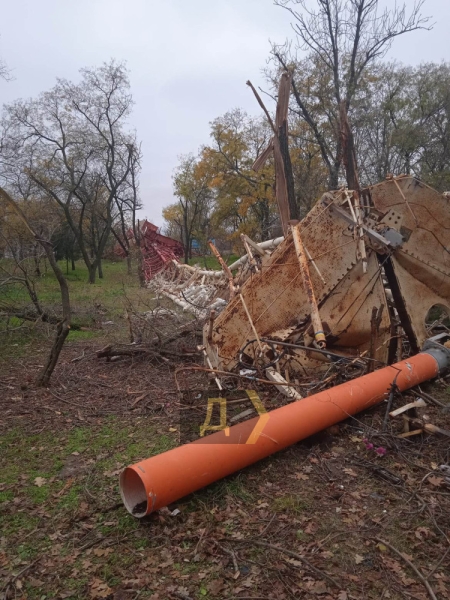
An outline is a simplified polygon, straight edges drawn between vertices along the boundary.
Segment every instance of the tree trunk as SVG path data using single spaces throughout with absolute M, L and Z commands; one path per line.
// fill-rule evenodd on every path
M 98 261 L 98 273 L 99 279 L 103 279 L 103 272 L 102 265 L 102 261 L 100 258 Z
M 411 173 L 411 156 L 409 153 L 405 153 L 405 174 L 410 175 Z
M 329 171 L 329 190 L 337 190 L 339 187 L 339 166 L 334 165 L 336 166 L 330 168 Z
M 143 258 L 142 243 L 140 239 L 137 244 L 137 248 L 138 254 L 137 253 L 138 269 L 138 276 L 141 288 L 146 286 L 146 284 L 144 269 L 144 262 Z
M 48 242 L 42 241 L 41 243 L 45 250 L 47 257 L 60 286 L 62 310 L 62 319 L 57 327 L 57 331 L 54 342 L 49 355 L 48 360 L 38 378 L 37 383 L 38 386 L 46 386 L 49 382 L 54 369 L 57 363 L 65 340 L 69 334 L 71 321 L 71 313 L 69 289 L 65 278 L 55 258 L 52 245 Z
M 189 262 L 190 246 L 190 239 L 187 233 L 187 229 L 185 229 L 185 234 L 184 253 L 184 258 L 185 264 L 188 264 Z
M 130 255 L 128 254 L 126 258 L 127 262 L 127 273 L 128 275 L 132 275 L 132 260 Z
M 96 279 L 96 275 L 97 267 L 96 263 L 94 263 L 88 266 L 88 283 L 93 284 L 95 283 Z
M 70 325 L 64 320 L 57 325 L 57 333 L 46 364 L 43 369 L 38 378 L 37 383 L 38 386 L 43 387 L 48 385 L 52 374 L 59 358 L 59 356 L 65 341 L 70 331 Z
M 37 386 L 44 386 L 48 384 L 51 376 L 56 365 L 65 340 L 70 330 L 71 318 L 71 313 L 69 289 L 65 278 L 62 271 L 59 266 L 54 254 L 51 242 L 42 239 L 32 228 L 29 224 L 25 215 L 18 204 L 0 187 L 0 194 L 22 220 L 30 232 L 43 248 L 58 282 L 60 287 L 62 311 L 62 319 L 57 328 L 57 333 L 47 362 L 39 376 L 37 382 Z
M 33 258 L 35 266 L 35 275 L 40 278 L 41 274 L 40 265 L 40 261 L 38 255 L 38 251 L 37 244 L 33 245 Z
M 261 225 L 262 223 L 261 232 L 261 240 L 263 241 L 269 239 L 270 221 L 270 210 L 267 199 L 262 202 L 262 216 Z
M 76 268 L 75 262 L 73 257 L 72 255 L 71 262 L 71 266 L 73 272 L 74 270 L 75 272 Z

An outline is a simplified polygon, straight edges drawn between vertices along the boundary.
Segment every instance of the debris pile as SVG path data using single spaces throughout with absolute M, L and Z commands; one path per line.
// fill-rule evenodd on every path
M 154 291 L 203 321 L 203 345 L 197 349 L 203 353 L 207 367 L 193 366 L 182 369 L 205 370 L 213 374 L 220 398 L 208 399 L 207 427 L 215 432 L 204 438 L 205 424 L 201 430 L 199 439 L 126 468 L 120 476 L 121 496 L 128 511 L 139 518 L 227 475 L 383 401 L 387 401 L 383 432 L 389 421 L 401 415 L 405 424 L 402 438 L 424 432 L 450 435 L 447 431 L 430 423 L 424 414 L 414 412 L 426 404 L 423 399 L 393 411 L 394 395 L 438 376 L 444 377 L 450 369 L 450 212 L 449 199 L 412 176 L 388 177 L 385 181 L 361 190 L 352 136 L 344 105 L 341 105 L 341 132 L 348 187 L 325 193 L 303 220 L 298 219 L 288 147 L 287 115 L 290 83 L 289 74 L 282 74 L 275 125 L 266 111 L 274 136 L 253 167 L 256 171 L 272 153 L 275 165 L 275 191 L 284 237 L 257 244 L 246 236 L 241 237 L 246 254 L 232 265 L 227 265 L 212 242 L 209 247 L 221 266 L 221 271 L 208 271 L 171 261 L 150 284 Z M 227 375 L 276 387 L 291 402 L 267 413 L 254 390 L 246 390 L 258 415 L 237 425 L 226 422 L 223 388 Z M 211 402 L 220 402 L 221 425 L 210 427 Z M 381 446 L 375 450 L 381 455 L 386 451 Z M 262 108 L 262 102 L 252 86 Z
M 345 189 L 326 193 L 301 222 L 292 222 L 286 237 L 257 244 L 244 235 L 242 241 L 247 253 L 230 267 L 222 263 L 222 271 L 209 271 L 173 262 L 151 282 L 152 288 L 186 310 L 205 320 L 203 342 L 209 363 L 216 369 L 228 371 L 238 369 L 255 370 L 270 378 L 277 377 L 280 383 L 316 380 L 318 372 L 330 374 L 329 384 L 335 384 L 418 352 L 427 338 L 446 329 L 445 320 L 450 314 L 450 208 L 448 199 L 412 176 L 399 176 L 362 190 L 361 194 Z M 437 313 L 432 324 L 425 324 L 429 311 Z

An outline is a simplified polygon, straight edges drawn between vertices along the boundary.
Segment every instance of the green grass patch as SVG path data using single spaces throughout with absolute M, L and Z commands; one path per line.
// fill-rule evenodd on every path
M 307 501 L 296 495 L 289 494 L 275 499 L 272 503 L 272 509 L 276 512 L 290 512 L 299 513 L 310 509 L 310 505 Z
M 103 279 L 97 279 L 94 284 L 88 284 L 88 270 L 82 261 L 77 262 L 75 271 L 65 272 L 65 261 L 59 263 L 63 270 L 68 282 L 71 301 L 74 311 L 74 322 L 78 320 L 77 310 L 85 309 L 95 304 L 99 305 L 110 312 L 118 314 L 122 307 L 118 301 L 127 297 L 138 302 L 140 290 L 136 269 L 133 275 L 128 275 L 126 263 L 121 262 L 104 261 L 103 269 L 104 273 Z M 47 305 L 56 308 L 61 304 L 59 284 L 50 268 L 39 277 L 33 277 L 38 297 L 44 309 Z M 25 287 L 19 284 L 14 284 L 2 289 L 2 300 L 6 303 L 16 306 L 30 305 L 30 299 Z M 12 269 L 11 261 L 2 259 L 0 263 L 7 271 Z M 10 321 L 10 326 L 22 324 L 20 320 Z M 149 293 L 145 293 L 148 301 Z
M 128 322 L 124 318 L 125 310 L 131 304 L 134 310 L 144 312 L 155 308 L 157 301 L 148 289 L 140 287 L 137 274 L 137 265 L 133 265 L 133 275 L 128 275 L 126 262 L 103 261 L 104 277 L 93 284 L 88 284 L 88 270 L 82 261 L 77 261 L 75 271 L 70 271 L 65 275 L 68 282 L 72 316 L 72 325 L 66 344 L 82 343 L 101 337 L 106 337 L 110 341 L 119 343 L 129 340 Z M 15 317 L 0 317 L 0 358 L 16 359 L 33 353 L 35 348 L 41 350 L 44 344 L 49 346 L 54 336 L 54 328 L 44 323 L 26 320 Z M 53 316 L 61 315 L 61 300 L 59 284 L 50 268 L 39 277 L 33 276 L 35 288 L 42 310 Z M 1 301 L 5 306 L 9 306 L 16 311 L 35 310 L 25 287 L 18 282 L 1 288 Z M 11 272 L 13 268 L 12 261 L 0 258 L 0 266 Z M 171 305 L 170 301 L 162 301 L 163 305 Z M 65 270 L 65 262 L 61 261 L 60 266 Z M 35 265 L 30 265 L 31 274 Z
M 137 519 L 133 519 L 124 509 L 109 512 L 103 509 L 120 501 L 118 490 L 118 472 L 128 464 L 172 448 L 176 443 L 175 437 L 160 433 L 145 418 L 126 421 L 123 417 L 111 417 L 93 426 L 78 427 L 71 430 L 30 435 L 18 428 L 10 431 L 0 438 L 0 492 L 2 531 L 6 544 L 2 550 L 13 565 L 32 562 L 39 556 L 48 556 L 53 546 L 58 545 L 57 558 L 63 562 L 67 558 L 68 569 L 65 573 L 65 586 L 76 599 L 85 597 L 86 585 L 94 576 L 94 570 L 86 579 L 82 575 L 82 563 L 79 567 L 80 577 L 69 576 L 75 566 L 69 561 L 75 547 L 82 547 L 88 540 L 124 538 L 139 553 L 152 545 L 147 531 Z M 136 560 L 133 551 L 122 552 L 114 547 L 114 551 L 105 558 L 91 551 L 89 561 L 100 565 L 95 574 L 113 588 L 120 584 L 122 572 Z M 29 599 L 41 598 L 35 588 L 26 586 Z M 48 598 L 52 597 L 52 589 L 45 591 Z M 68 528 L 79 533 L 67 535 Z M 94 544 L 94 549 L 105 546 Z
M 196 265 L 203 269 L 214 270 L 220 270 L 221 266 L 215 256 L 196 256 L 189 259 L 189 265 L 193 266 Z M 232 254 L 230 255 L 223 255 L 223 259 L 225 260 L 226 264 L 230 265 L 234 262 L 239 259 L 239 256 Z

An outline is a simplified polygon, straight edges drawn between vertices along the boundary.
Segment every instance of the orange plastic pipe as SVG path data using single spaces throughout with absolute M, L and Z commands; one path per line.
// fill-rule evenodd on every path
M 391 386 L 397 374 L 396 385 L 403 391 L 438 375 L 439 367 L 436 358 L 425 352 L 408 359 L 293 403 L 237 425 L 127 467 L 120 476 L 120 488 L 122 499 L 128 511 L 138 517 L 142 517 L 278 451 L 380 402 L 388 397 Z

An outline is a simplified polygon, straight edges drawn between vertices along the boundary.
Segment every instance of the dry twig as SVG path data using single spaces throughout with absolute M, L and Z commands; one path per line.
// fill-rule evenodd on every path
M 375 540 L 380 543 L 387 547 L 401 558 L 414 572 L 426 588 L 429 595 L 432 600 L 438 600 L 430 584 L 426 578 L 422 574 L 414 564 L 402 553 L 388 542 L 380 538 L 376 537 Z
M 339 589 L 342 587 L 333 578 L 323 571 L 314 566 L 311 562 L 302 555 L 287 549 L 265 542 L 258 540 L 252 539 L 250 540 L 229 540 L 237 542 L 257 545 L 278 551 L 292 557 L 299 561 L 303 563 L 318 576 L 325 579 L 334 586 Z

